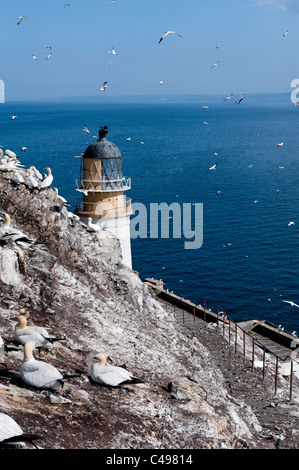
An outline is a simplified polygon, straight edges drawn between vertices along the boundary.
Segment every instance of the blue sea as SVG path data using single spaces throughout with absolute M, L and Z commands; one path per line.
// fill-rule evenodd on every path
M 299 304 L 298 280 L 299 276 L 299 135 L 298 131 L 299 111 L 289 100 L 259 99 L 245 100 L 239 105 L 218 100 L 199 100 L 195 102 L 170 102 L 166 99 L 143 103 L 117 102 L 39 102 L 7 103 L 0 105 L 0 145 L 17 153 L 22 163 L 28 167 L 33 165 L 44 172 L 45 167 L 51 167 L 54 177 L 53 185 L 59 189 L 59 193 L 72 203 L 71 210 L 75 209 L 75 201 L 81 197 L 75 190 L 75 180 L 80 178 L 80 159 L 74 157 L 82 154 L 97 134 L 100 126 L 107 125 L 110 131 L 107 137 L 119 147 L 124 157 L 124 176 L 132 178 L 132 189 L 126 194 L 135 203 L 141 203 L 149 209 L 151 203 L 184 204 L 203 204 L 203 245 L 197 249 L 185 249 L 185 238 L 161 237 L 132 239 L 133 269 L 139 272 L 141 279 L 152 277 L 163 280 L 166 288 L 193 302 L 202 304 L 206 297 L 208 309 L 218 305 L 235 321 L 255 319 L 266 320 L 283 325 L 287 331 L 299 330 L 299 309 L 282 301 L 289 300 Z M 82 131 L 84 124 L 90 129 L 90 135 Z M 10 115 L 17 115 L 17 119 L 11 122 Z M 216 170 L 207 170 L 217 162 Z M 28 148 L 26 152 L 20 152 L 23 145 Z M 279 142 L 284 142 L 283 147 L 276 147 Z M 295 225 L 288 227 L 289 221 L 294 221 Z

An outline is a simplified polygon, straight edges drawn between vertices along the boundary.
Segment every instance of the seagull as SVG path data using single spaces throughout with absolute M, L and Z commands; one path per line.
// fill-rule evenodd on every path
M 219 66 L 217 65 L 221 62 L 219 61 L 218 61 L 213 64 L 212 65 L 210 68 L 212 69 L 217 66 Z
M 27 318 L 23 315 L 19 315 L 15 318 L 12 318 L 12 320 L 16 320 L 18 322 L 15 327 L 14 331 L 14 335 L 17 341 L 25 345 L 27 341 L 34 341 L 36 347 L 41 347 L 46 346 L 54 342 L 58 341 L 65 340 L 65 338 L 60 338 L 50 337 L 48 331 L 43 327 L 33 325 L 27 326 Z
M 295 222 L 294 221 L 290 221 L 287 226 L 289 227 L 290 226 L 295 225 Z
M 113 48 L 106 53 L 108 54 L 117 55 L 117 52 L 116 52 L 114 47 L 111 47 Z
M 41 185 L 41 189 L 45 188 L 50 187 L 53 181 L 53 176 L 50 168 L 46 167 L 48 168 L 44 168 L 48 171 L 48 176 L 42 181 Z
M 278 142 L 277 147 L 281 147 L 285 144 L 282 142 L 280 143 L 279 144 Z
M 88 224 L 87 226 L 90 231 L 95 232 L 96 232 L 101 230 L 100 226 L 98 224 L 94 224 L 92 223 L 92 219 L 90 216 L 88 219 Z
M 26 17 L 24 16 L 19 16 L 19 22 L 18 20 L 17 25 L 19 25 L 22 21 L 26 19 Z
M 207 170 L 211 171 L 209 170 L 215 170 L 216 169 L 217 163 L 215 164 Z
M 283 37 L 286 37 L 288 35 L 289 31 L 286 31 L 283 35 Z
M 107 81 L 105 81 L 102 86 L 99 90 L 100 91 L 101 91 L 105 92 L 108 87 Z
M 158 44 L 160 44 L 165 37 L 169 35 L 175 34 L 179 36 L 179 37 L 183 37 L 181 35 L 174 31 L 168 31 L 164 33 L 160 39 Z
M 282 300 L 284 301 L 282 302 L 289 303 L 293 308 L 294 306 L 299 308 L 299 305 L 298 305 L 295 303 L 291 301 Z
M 93 363 L 91 367 L 91 376 L 94 382 L 103 385 L 113 387 L 120 387 L 125 384 L 129 384 L 144 383 L 136 377 L 131 373 L 124 368 L 111 365 L 106 365 L 107 359 L 105 355 L 100 353 L 86 360 L 88 361 L 92 361 Z
M 28 443 L 32 444 L 35 448 L 39 448 L 32 442 L 35 440 L 43 439 L 43 437 L 32 434 L 24 434 L 23 431 L 16 421 L 9 416 L 3 413 L 0 413 L 0 445 L 5 447 L 14 445 L 19 447 L 21 443 Z
M 25 343 L 24 349 L 24 358 L 21 364 L 20 369 L 20 375 L 23 382 L 30 386 L 37 388 L 57 388 L 63 385 L 62 381 L 64 377 L 62 375 L 54 366 L 48 363 L 41 361 L 36 360 L 33 355 L 33 350 L 35 346 L 35 342 L 30 340 Z

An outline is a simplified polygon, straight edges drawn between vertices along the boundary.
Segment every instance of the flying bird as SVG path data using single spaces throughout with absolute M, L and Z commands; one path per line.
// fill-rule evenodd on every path
M 286 37 L 289 33 L 289 31 L 286 31 L 283 35 L 283 37 Z
M 34 55 L 32 55 L 32 58 L 36 61 L 37 61 L 37 57 Z
M 19 22 L 18 20 L 17 25 L 19 25 L 22 21 L 26 19 L 26 17 L 24 16 L 19 16 Z
M 211 171 L 209 170 L 215 170 L 217 165 L 219 165 L 217 163 L 215 164 L 207 170 Z
M 90 132 L 86 125 L 84 125 L 83 130 L 84 132 L 89 133 L 90 133 Z
M 280 143 L 279 144 L 278 142 L 277 147 L 281 147 L 285 144 L 282 142 Z
M 223 101 L 225 102 L 226 100 L 230 100 L 233 95 L 233 93 L 230 94 L 230 95 L 226 97 Z
M 117 52 L 116 52 L 114 47 L 111 47 L 113 48 L 106 53 L 108 54 L 117 55 Z
M 107 81 L 105 81 L 102 86 L 99 90 L 100 91 L 101 91 L 105 92 L 108 87 Z
M 217 65 L 221 62 L 219 61 L 218 61 L 213 64 L 211 64 L 213 65 L 209 68 L 212 69 L 217 66 L 219 66 Z
M 292 301 L 289 301 L 283 300 L 283 302 L 288 303 L 293 307 L 295 306 L 295 307 L 299 308 L 299 305 L 298 305 Z
M 296 224 L 295 223 L 294 221 L 290 221 L 287 226 L 289 227 Z
M 217 50 L 218 49 L 222 43 L 220 40 L 216 45 Z
M 15 120 L 17 117 L 18 116 L 13 116 L 15 115 L 11 116 L 11 120 Z
M 183 37 L 181 35 L 174 31 L 168 31 L 164 33 L 160 39 L 158 43 L 159 45 L 165 37 L 169 35 L 175 34 L 179 36 L 179 37 Z
M 243 100 L 243 96 L 240 96 L 242 97 L 238 100 L 234 102 L 238 105 L 240 105 Z

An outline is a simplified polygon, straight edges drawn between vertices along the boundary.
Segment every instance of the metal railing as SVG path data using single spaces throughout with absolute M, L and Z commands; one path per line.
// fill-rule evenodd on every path
M 132 203 L 132 199 L 126 197 L 121 204 L 120 202 L 115 206 L 111 204 L 104 202 L 103 203 L 99 202 L 84 202 L 81 200 L 75 200 L 75 212 L 85 213 L 92 213 L 94 217 L 110 217 L 114 218 L 119 216 L 121 214 L 126 214 L 130 210 Z M 91 206 L 92 210 L 87 211 L 86 208 Z
M 86 195 L 90 192 L 106 192 L 123 191 L 131 189 L 131 178 L 125 178 L 119 179 L 109 180 L 105 179 L 101 180 L 87 180 L 83 179 L 75 181 L 75 190 L 81 192 Z
M 184 299 L 180 298 L 180 306 L 172 304 L 174 313 L 176 308 L 182 312 L 182 323 L 187 326 L 186 317 L 186 312 L 190 318 L 190 312 L 193 317 L 194 323 L 198 317 L 202 318 L 205 325 L 212 322 L 208 320 L 208 315 L 213 315 L 213 320 L 216 324 L 217 331 L 221 333 L 223 338 L 227 341 L 230 346 L 234 346 L 235 353 L 241 352 L 244 361 L 248 356 L 251 362 L 252 370 L 257 369 L 258 359 L 258 352 L 261 356 L 261 361 L 259 361 L 262 366 L 262 379 L 265 380 L 266 370 L 272 364 L 267 364 L 266 359 L 266 352 L 274 361 L 274 387 L 274 394 L 277 395 L 279 371 L 279 361 L 285 364 L 287 359 L 290 358 L 289 400 L 292 401 L 294 374 L 294 363 L 299 363 L 298 361 L 294 360 L 291 353 L 283 361 L 272 351 L 242 328 L 227 315 L 225 311 L 216 304 L 203 299 L 202 303 L 193 304 L 193 312 L 190 311 L 190 301 L 185 301 L 186 305 L 186 311 L 183 307 Z M 217 308 L 217 314 L 206 308 L 208 303 Z M 171 293 L 167 299 L 163 298 L 163 303 L 167 304 L 171 304 Z

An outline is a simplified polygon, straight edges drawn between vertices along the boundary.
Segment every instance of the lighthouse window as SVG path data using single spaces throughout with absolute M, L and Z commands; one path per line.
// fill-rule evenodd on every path
M 122 158 L 113 158 L 109 159 L 102 159 L 102 180 L 107 182 L 106 189 L 116 189 L 122 183 L 123 173 L 122 162 Z

